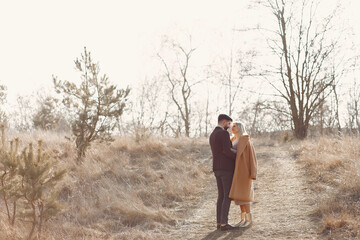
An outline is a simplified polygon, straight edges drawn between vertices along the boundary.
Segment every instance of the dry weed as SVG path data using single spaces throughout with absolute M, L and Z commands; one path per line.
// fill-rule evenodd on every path
M 9 133 L 9 138 L 20 137 L 23 146 L 34 139 L 44 139 L 44 150 L 61 160 L 60 165 L 70 170 L 61 185 L 60 202 L 68 207 L 65 211 L 44 225 L 44 239 L 165 239 L 164 230 L 169 226 L 173 226 L 185 216 L 185 212 L 180 210 L 188 199 L 196 198 L 203 190 L 203 184 L 205 177 L 211 170 L 202 164 L 204 160 L 209 158 L 210 150 L 207 139 L 167 138 L 159 138 L 151 137 L 139 142 L 132 136 L 118 137 L 112 144 L 98 143 L 89 150 L 83 162 L 77 162 L 74 143 L 66 139 L 64 134 L 42 131 L 38 131 L 30 133 Z M 0 233 L 0 239 L 20 239 L 19 228 L 12 230 L 5 224 Z M 5 215 L 0 216 L 0 221 L 6 222 Z M 191 206 L 185 208 L 191 210 Z
M 329 138 L 324 137 L 314 140 L 308 140 L 303 142 L 299 142 L 294 150 L 294 154 L 307 170 L 309 180 L 312 184 L 312 188 L 318 201 L 318 211 L 314 214 L 321 219 L 323 233 L 332 236 L 351 238 L 355 238 L 360 237 L 360 138 L 345 137 Z

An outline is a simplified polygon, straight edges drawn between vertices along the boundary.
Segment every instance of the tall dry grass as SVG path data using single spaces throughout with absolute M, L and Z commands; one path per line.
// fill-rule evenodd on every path
M 76 161 L 76 151 L 73 143 L 66 139 L 64 134 L 37 131 L 32 133 L 8 133 L 8 138 L 19 137 L 24 146 L 30 141 L 44 139 L 44 149 L 53 156 L 61 160 L 60 165 L 68 169 L 68 173 L 61 185 L 60 202 L 66 205 L 67 209 L 55 218 L 46 223 L 44 231 L 44 239 L 166 239 L 166 234 L 169 228 L 175 227 L 177 223 L 183 221 L 186 216 L 195 206 L 188 205 L 189 200 L 194 200 L 204 189 L 204 183 L 207 174 L 211 173 L 210 151 L 207 139 L 165 138 L 158 138 L 152 137 L 137 143 L 133 136 L 119 137 L 111 144 L 99 143 L 92 146 L 85 159 L 80 163 Z M 6 217 L 1 205 L 0 220 L 3 226 L 0 232 L 0 239 L 22 239 L 26 234 L 27 224 L 23 223 L 17 224 L 14 228 L 7 224 Z
M 294 149 L 294 154 L 303 165 L 307 172 L 308 181 L 309 181 L 318 205 L 318 211 L 313 215 L 321 220 L 322 233 L 331 239 L 360 239 L 360 138 L 348 137 L 323 137 L 318 139 L 308 140 L 297 143 Z

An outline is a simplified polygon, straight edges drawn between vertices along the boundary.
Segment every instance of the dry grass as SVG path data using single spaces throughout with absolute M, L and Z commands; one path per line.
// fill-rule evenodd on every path
M 314 215 L 321 219 L 322 228 L 322 232 L 331 239 L 339 239 L 360 238 L 360 139 L 351 137 L 335 138 L 329 138 L 323 137 L 323 138 L 296 143 L 294 154 L 307 170 L 307 176 L 312 188 L 318 201 L 318 210 Z
M 195 206 L 186 206 L 190 199 L 196 198 L 204 189 L 205 176 L 210 173 L 211 169 L 202 163 L 210 157 L 209 147 L 207 139 L 192 139 L 152 138 L 136 143 L 132 136 L 117 138 L 112 144 L 94 144 L 82 163 L 75 162 L 76 152 L 71 142 L 65 139 L 65 135 L 47 132 L 35 132 L 27 134 L 8 133 L 9 138 L 19 136 L 24 147 L 29 141 L 43 139 L 45 150 L 61 160 L 60 167 L 65 167 L 70 170 L 61 185 L 60 201 L 68 207 L 65 211 L 47 223 L 43 239 L 166 239 L 167 228 L 173 227 L 187 215 Z M 4 226 L 0 231 L 0 239 L 22 239 L 26 234 L 26 226 L 19 222 L 15 228 L 11 228 L 7 223 L 5 214 L 0 214 L 0 220 Z

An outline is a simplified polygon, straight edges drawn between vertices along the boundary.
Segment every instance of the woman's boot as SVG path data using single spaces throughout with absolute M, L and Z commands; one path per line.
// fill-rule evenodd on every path
M 241 218 L 240 222 L 235 225 L 235 227 L 239 227 L 243 224 L 245 223 L 245 217 L 246 213 L 245 212 L 241 212 Z
M 239 227 L 247 227 L 252 224 L 252 217 L 251 213 L 246 213 L 245 216 L 245 220 L 244 224 L 243 224 Z

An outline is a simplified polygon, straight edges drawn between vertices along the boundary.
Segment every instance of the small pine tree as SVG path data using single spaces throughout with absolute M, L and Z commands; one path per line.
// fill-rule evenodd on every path
M 64 170 L 55 170 L 56 161 L 50 158 L 47 154 L 42 152 L 42 141 L 38 141 L 38 146 L 37 155 L 35 156 L 33 152 L 33 147 L 31 143 L 29 144 L 29 148 L 23 150 L 20 160 L 18 173 L 21 178 L 21 186 L 20 191 L 23 198 L 23 207 L 22 216 L 31 220 L 32 226 L 27 239 L 31 240 L 37 226 L 38 238 L 40 239 L 43 223 L 61 211 L 63 207 L 56 201 L 59 192 L 55 187 L 57 184 L 63 177 L 66 171 Z
M 59 114 L 56 111 L 57 107 L 56 107 L 58 100 L 53 98 L 54 97 L 46 97 L 43 99 L 39 100 L 40 107 L 33 117 L 33 121 L 34 125 L 35 128 L 39 128 L 44 130 L 48 130 L 53 129 L 58 125 L 60 118 Z
M 5 151 L 4 141 L 4 137 L 2 137 L 3 141 L 3 146 L 0 152 L 0 184 L 1 182 L 0 189 L 0 193 L 4 202 L 7 213 L 8 219 L 11 224 L 14 225 L 16 216 L 17 202 L 21 195 L 19 192 L 20 186 L 20 179 L 18 175 L 17 176 L 18 171 L 19 161 L 19 155 L 17 154 L 18 150 L 19 143 L 19 139 L 17 137 L 15 140 L 10 142 L 10 151 Z M 2 136 L 4 136 L 4 131 L 3 125 L 1 128 Z M 10 207 L 10 203 L 12 203 L 12 212 Z M 15 147 L 13 146 L 15 141 Z
M 116 125 L 116 121 L 123 113 L 128 96 L 130 92 L 130 88 L 122 89 L 117 89 L 116 85 L 111 85 L 106 75 L 100 76 L 100 69 L 98 63 L 93 63 L 90 53 L 85 48 L 81 58 L 75 60 L 76 69 L 81 73 L 81 84 L 78 86 L 70 81 L 58 81 L 56 77 L 53 77 L 54 85 L 57 92 L 63 94 L 63 102 L 76 116 L 72 123 L 72 131 L 76 139 L 76 146 L 79 159 L 84 156 L 86 151 L 92 142 L 96 140 L 105 141 L 112 141 L 111 133 Z
M 0 125 L 2 145 L 0 151 L 0 195 L 4 203 L 10 224 L 14 225 L 17 214 L 17 208 L 23 217 L 30 218 L 32 225 L 30 232 L 27 239 L 32 239 L 36 226 L 38 231 L 38 239 L 40 239 L 43 223 L 61 211 L 63 207 L 56 200 L 60 191 L 56 190 L 56 186 L 63 177 L 67 170 L 56 170 L 57 161 L 50 158 L 42 149 L 42 141 L 38 142 L 37 156 L 33 152 L 33 146 L 29 143 L 29 149 L 24 149 L 21 154 L 18 153 L 19 145 L 19 139 L 17 138 L 10 142 L 10 148 L 8 151 L 5 144 L 5 125 Z

